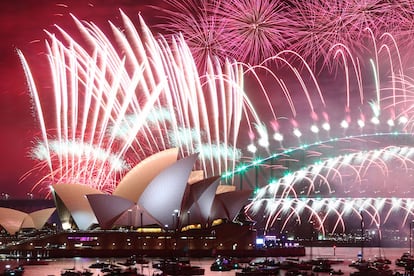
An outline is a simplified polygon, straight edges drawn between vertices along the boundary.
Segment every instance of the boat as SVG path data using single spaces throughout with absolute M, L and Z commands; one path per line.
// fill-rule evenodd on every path
M 297 265 L 297 268 L 302 271 L 305 270 L 305 271 L 312 270 L 313 266 L 312 263 L 307 262 L 305 261 L 301 261 L 303 262 L 299 262 Z
M 326 263 L 322 263 L 322 264 L 314 266 L 312 270 L 314 272 L 325 272 L 329 273 L 333 270 L 332 269 L 331 265 Z
M 252 259 L 249 263 L 249 265 L 254 266 L 274 266 L 279 265 L 279 261 L 275 258 L 271 257 L 259 257 Z
M 148 264 L 149 262 L 148 260 L 141 256 L 139 256 L 133 255 L 129 257 L 123 262 L 119 262 L 118 264 L 125 266 L 133 266 L 137 264 Z
M 237 271 L 235 275 L 238 276 L 268 276 L 279 275 L 280 273 L 280 269 L 279 267 L 271 266 L 249 266 L 242 268 L 242 270 L 241 271 Z
M 105 262 L 97 261 L 97 262 L 90 265 L 89 264 L 89 268 L 102 269 L 106 267 L 109 267 L 111 264 L 107 262 Z
M 73 269 L 65 269 L 61 271 L 61 276 L 79 276 L 81 275 L 80 272 Z
M 177 265 L 168 267 L 161 271 L 169 275 L 204 275 L 205 271 L 204 268 L 199 267 L 197 266 L 193 266 L 185 264 L 179 264 Z
M 352 267 L 358 269 L 358 270 L 362 270 L 366 269 L 370 266 L 370 262 L 368 262 L 364 260 L 355 260 L 357 261 L 352 261 L 349 265 L 349 267 Z
M 9 276 L 18 276 L 23 275 L 24 271 L 24 267 L 22 266 L 20 266 L 13 268 L 12 269 L 10 265 L 6 265 L 4 270 L 2 274 L 0 275 Z
M 298 262 L 290 260 L 284 260 L 278 264 L 280 268 L 285 270 L 296 269 L 298 268 Z
M 212 271 L 229 271 L 234 269 L 238 269 L 240 267 L 239 263 L 234 260 L 233 258 L 229 257 L 217 257 L 213 263 L 211 264 L 210 269 Z
M 385 270 L 383 271 L 378 269 L 374 267 L 370 267 L 366 269 L 354 272 L 351 273 L 350 276 L 392 276 L 393 274 L 394 273 L 390 270 Z
M 321 258 L 318 258 L 310 260 L 308 262 L 314 265 L 317 265 L 321 263 L 327 263 L 331 265 L 340 264 L 344 263 L 344 261 L 343 259 L 339 259 Z
M 88 269 L 81 270 L 77 270 L 74 268 L 68 268 L 70 269 L 65 269 L 61 271 L 61 276 L 92 276 L 93 274 L 93 272 Z
M 377 263 L 373 262 L 361 261 L 362 262 L 357 262 L 351 267 L 353 267 L 359 270 L 350 274 L 352 276 L 389 276 L 394 275 L 394 273 L 389 267 L 387 264 Z
M 388 265 L 392 263 L 391 260 L 387 259 L 389 258 L 381 257 L 376 257 L 374 261 L 374 262 L 384 264 L 388 264 Z
M 285 276 L 304 276 L 313 275 L 313 273 L 312 272 L 304 271 L 297 269 L 292 269 L 288 270 L 285 274 Z
M 338 270 L 333 270 L 328 274 L 331 275 L 342 275 L 345 273 L 340 269 Z
M 123 268 L 121 268 L 117 267 L 119 268 L 114 268 L 110 271 L 105 272 L 103 275 L 106 276 L 144 276 L 144 274 L 142 274 L 138 273 L 137 268 L 133 267 Z
M 101 272 L 112 272 L 118 270 L 119 270 L 122 268 L 118 265 L 114 264 L 110 263 L 110 264 L 102 268 L 101 267 Z
M 414 260 L 412 255 L 411 255 L 407 252 L 406 252 L 402 254 L 400 258 L 396 259 L 395 263 L 396 265 L 396 266 L 408 268 L 406 267 L 414 267 Z
M 153 263 L 153 268 L 160 270 L 163 274 L 160 275 L 204 275 L 205 271 L 205 269 L 198 266 L 192 266 L 189 261 L 181 261 L 177 259 L 173 260 L 163 260 L 157 263 Z

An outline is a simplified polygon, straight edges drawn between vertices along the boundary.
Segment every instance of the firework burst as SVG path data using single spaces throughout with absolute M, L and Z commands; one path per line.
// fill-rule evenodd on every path
M 366 30 L 371 24 L 365 20 L 370 19 L 362 12 L 363 16 L 361 20 L 361 14 L 354 12 L 359 10 L 352 1 L 327 1 L 311 0 L 303 3 L 295 2 L 295 22 L 297 30 L 292 48 L 300 54 L 315 68 L 320 64 L 328 64 L 331 59 L 330 50 L 333 45 L 342 44 L 357 51 L 352 53 L 355 55 L 362 52 L 366 47 L 364 39 L 368 36 Z
M 222 38 L 224 46 L 228 55 L 239 61 L 246 62 L 252 64 L 258 64 L 266 58 L 276 54 L 283 49 L 287 49 L 295 31 L 292 27 L 292 22 L 290 19 L 289 12 L 283 1 L 260 0 L 256 1 L 242 0 L 233 0 L 229 1 L 221 1 L 217 14 L 224 23 L 225 34 Z
M 261 0 L 257 1 L 237 0 L 228 1 L 212 0 L 188 0 L 184 1 L 164 0 L 170 8 L 163 11 L 167 14 L 166 23 L 159 24 L 162 30 L 169 33 L 181 33 L 187 42 L 201 69 L 204 68 L 206 57 L 216 56 L 223 61 L 224 58 L 231 58 L 245 63 L 258 64 L 264 59 L 275 54 L 282 49 L 286 48 L 293 34 L 287 8 L 283 1 Z
M 217 56 L 220 60 L 224 57 L 231 57 L 238 61 L 255 65 L 259 63 L 282 50 L 290 49 L 300 54 L 314 68 L 322 68 L 327 65 L 331 66 L 333 62 L 331 49 L 334 45 L 342 44 L 351 49 L 353 56 L 363 57 L 367 49 L 373 46 L 371 42 L 385 33 L 390 33 L 403 45 L 411 45 L 413 16 L 411 3 L 404 1 L 357 0 L 337 1 L 323 1 L 319 0 L 303 1 L 279 1 L 259 0 L 255 1 L 239 0 L 224 1 L 216 0 L 189 0 L 183 1 L 165 0 L 169 8 L 164 9 L 166 23 L 160 24 L 161 29 L 169 33 L 182 33 L 199 63 L 204 64 L 207 54 Z
M 161 17 L 166 21 L 157 25 L 165 34 L 176 35 L 179 33 L 183 36 L 193 55 L 200 72 L 205 72 L 208 62 L 211 57 L 216 57 L 223 65 L 224 59 L 228 56 L 225 50 L 222 39 L 224 35 L 224 27 L 215 10 L 218 8 L 213 5 L 213 0 L 188 0 L 184 1 L 170 0 L 163 0 L 169 8 L 163 10 L 166 15 Z

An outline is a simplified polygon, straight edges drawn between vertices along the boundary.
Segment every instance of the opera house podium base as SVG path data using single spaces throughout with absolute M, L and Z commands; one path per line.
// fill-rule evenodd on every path
M 224 256 L 245 257 L 270 256 L 278 257 L 285 256 L 305 256 L 305 247 L 297 246 L 264 248 L 258 249 L 255 244 L 256 232 L 252 227 L 230 223 L 220 225 L 204 229 L 196 229 L 180 232 L 168 232 L 148 233 L 133 231 L 122 231 L 118 230 L 104 231 L 99 230 L 87 231 L 65 231 L 24 239 L 2 246 L 0 252 L 10 258 L 52 258 L 85 257 L 127 257 L 132 255 L 154 257 L 179 257 L 183 256 L 198 257 L 211 257 L 220 255 Z

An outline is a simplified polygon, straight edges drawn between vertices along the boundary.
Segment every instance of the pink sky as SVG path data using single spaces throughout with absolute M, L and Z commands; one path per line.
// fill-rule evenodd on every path
M 104 26 L 108 20 L 116 22 L 120 8 L 132 18 L 139 12 L 150 22 L 151 18 L 150 11 L 153 9 L 145 5 L 155 1 L 129 0 L 59 1 L 39 0 L 2 0 L 0 4 L 0 62 L 0 127 L 1 131 L 0 146 L 0 193 L 8 193 L 14 197 L 23 197 L 30 189 L 33 182 L 29 179 L 20 182 L 21 177 L 33 167 L 34 163 L 28 156 L 35 138 L 39 133 L 39 127 L 34 117 L 33 108 L 26 84 L 26 79 L 19 59 L 16 53 L 16 49 L 20 49 L 28 59 L 40 88 L 44 88 L 51 83 L 46 82 L 49 72 L 49 68 L 44 55 L 46 34 L 44 30 L 54 32 L 54 23 L 69 31 L 75 27 L 69 13 L 75 14 L 77 18 L 95 22 Z

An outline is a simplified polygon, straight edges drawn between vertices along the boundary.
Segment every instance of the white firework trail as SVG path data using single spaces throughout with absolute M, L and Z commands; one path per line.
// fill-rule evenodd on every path
M 156 39 L 139 15 L 140 29 L 136 28 L 130 19 L 121 11 L 124 27 L 123 32 L 110 22 L 114 40 L 106 35 L 96 24 L 80 21 L 73 15 L 74 21 L 83 35 L 88 46 L 84 47 L 61 28 L 56 26 L 63 41 L 56 35 L 48 32 L 47 50 L 53 86 L 54 107 L 49 109 L 45 99 L 50 96 L 37 89 L 30 67 L 23 54 L 18 52 L 26 74 L 41 129 L 42 138 L 33 154 L 47 163 L 49 170 L 48 177 L 53 183 L 93 178 L 96 188 L 110 190 L 107 185 L 115 185 L 126 169 L 154 153 L 178 145 L 182 155 L 202 150 L 200 165 L 208 175 L 219 175 L 222 171 L 232 169 L 240 157 L 239 142 L 239 132 L 243 116 L 247 117 L 247 125 L 252 129 L 250 120 L 261 122 L 243 89 L 243 72 L 238 64 L 227 61 L 223 66 L 214 58 L 208 59 L 206 74 L 200 75 L 190 51 L 181 36 L 174 37 L 171 45 L 161 36 Z M 106 153 L 98 156 L 92 152 Z M 44 168 L 44 164 L 39 164 L 39 168 Z M 44 119 L 54 117 L 53 121 Z

